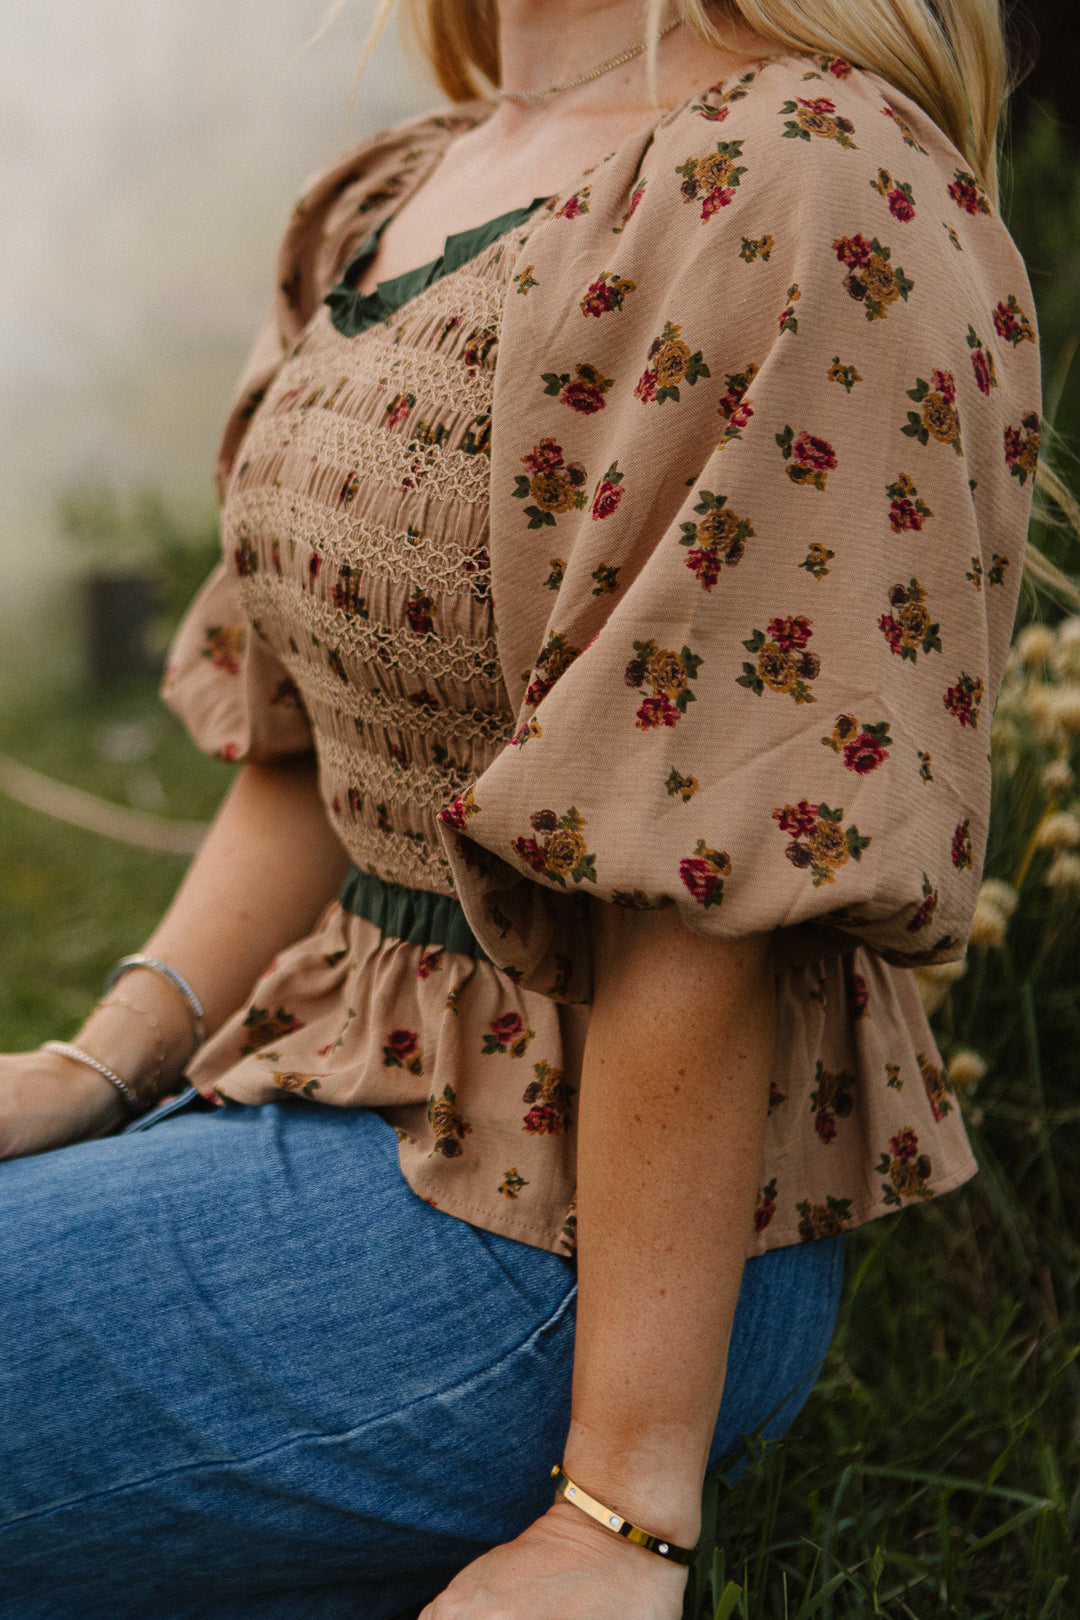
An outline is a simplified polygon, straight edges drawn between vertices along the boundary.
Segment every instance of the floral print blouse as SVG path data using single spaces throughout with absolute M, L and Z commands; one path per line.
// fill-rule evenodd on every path
M 687 927 L 714 937 L 772 933 L 779 1014 L 766 1146 L 748 1253 L 839 1231 L 960 1184 L 975 1170 L 961 1120 L 908 969 L 962 955 L 979 886 L 989 809 L 989 726 L 1015 612 L 1039 434 L 1039 366 L 1030 290 L 1016 248 L 962 158 L 918 106 L 838 57 L 784 56 L 699 93 L 625 142 L 577 184 L 374 325 L 347 335 L 322 301 L 367 235 L 432 171 L 452 134 L 487 114 L 480 105 L 390 131 L 349 154 L 308 189 L 282 245 L 279 293 L 226 430 L 223 459 L 225 561 L 180 630 L 166 692 L 203 746 L 234 758 L 275 759 L 316 747 L 328 816 L 363 873 L 460 902 L 484 955 L 425 949 L 332 905 L 314 936 L 284 954 L 195 1064 L 200 1087 L 253 1103 L 296 1089 L 322 1103 L 375 1105 L 398 1127 L 403 1172 L 416 1191 L 451 1214 L 561 1252 L 573 1251 L 574 1123 L 592 980 L 584 896 L 636 909 L 676 904 Z

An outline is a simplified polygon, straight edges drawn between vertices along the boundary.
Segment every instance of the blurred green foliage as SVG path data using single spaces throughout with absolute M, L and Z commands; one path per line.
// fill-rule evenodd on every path
M 111 485 L 103 482 L 72 486 L 61 495 L 56 506 L 61 529 L 73 544 L 78 562 L 86 572 L 140 574 L 154 587 L 158 617 L 152 635 L 160 652 L 189 602 L 218 559 L 221 550 L 216 512 L 183 521 L 170 511 L 157 491 L 143 487 L 122 495 Z
M 1033 109 L 1010 151 L 1003 173 L 1003 207 L 1006 219 L 1026 261 L 1036 301 L 1044 366 L 1044 417 L 1051 431 L 1049 454 L 1075 492 L 1080 486 L 1080 363 L 1076 363 L 1080 339 L 1080 155 L 1066 131 L 1047 109 Z M 1076 573 L 1079 564 L 1076 543 L 1062 529 L 1037 523 L 1032 537 L 1059 566 Z
M 161 917 L 187 865 L 183 857 L 149 853 L 69 826 L 0 796 L 0 846 L 5 854 L 0 872 L 0 1050 L 20 1050 L 73 1032 L 92 1007 L 108 968 L 119 956 L 139 947 Z M 0 710 L 0 750 L 43 772 L 124 805 L 178 819 L 210 818 L 235 769 L 197 753 L 182 726 L 159 702 L 154 684 L 143 683 L 108 698 L 78 687 L 60 698 L 29 696 Z

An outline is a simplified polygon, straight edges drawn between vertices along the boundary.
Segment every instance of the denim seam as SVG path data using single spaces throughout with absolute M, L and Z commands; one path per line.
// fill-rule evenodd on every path
M 123 1496 L 180 1476 L 244 1466 L 309 1443 L 341 1443 L 359 1435 L 379 1424 L 455 1393 L 463 1393 L 476 1384 L 493 1376 L 504 1364 L 528 1349 L 544 1334 L 560 1323 L 577 1294 L 576 1282 L 566 1294 L 555 1311 L 523 1340 L 491 1363 L 456 1382 L 427 1393 L 345 1430 L 328 1433 L 313 1432 L 297 1435 L 249 1455 L 187 1464 L 95 1493 L 79 1497 L 11 1519 L 0 1525 L 0 1537 L 8 1529 L 47 1519 L 73 1509 Z

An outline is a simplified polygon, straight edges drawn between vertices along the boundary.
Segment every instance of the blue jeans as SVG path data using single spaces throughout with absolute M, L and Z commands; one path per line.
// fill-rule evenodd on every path
M 394 1132 L 377 1113 L 284 1100 L 280 1105 L 179 1112 L 147 1129 L 0 1166 L 0 1611 L 1 1620 L 339 1620 L 391 1620 L 436 1594 L 463 1564 L 517 1533 L 550 1505 L 549 1467 L 560 1455 L 568 1424 L 575 1310 L 574 1271 L 565 1259 L 446 1217 L 415 1196 L 399 1174 Z M 842 1272 L 842 1238 L 774 1251 L 746 1265 L 712 1460 L 739 1450 L 745 1432 L 783 1433 L 804 1402 L 832 1333 Z

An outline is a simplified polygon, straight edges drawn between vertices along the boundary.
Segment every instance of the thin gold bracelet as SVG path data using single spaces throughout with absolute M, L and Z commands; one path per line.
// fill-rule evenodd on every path
M 682 1547 L 642 1529 L 593 1498 L 567 1476 L 560 1465 L 556 1464 L 552 1468 L 550 1477 L 555 1481 L 555 1488 L 571 1503 L 597 1522 L 619 1535 L 669 1561 L 685 1566 L 692 1565 L 697 1557 L 697 1548 Z
M 100 1009 L 113 1007 L 124 1009 L 138 1017 L 155 1036 L 156 1047 L 153 1066 L 146 1077 L 147 1083 L 153 1087 L 160 1077 L 167 1057 L 167 1048 L 161 1023 L 149 1010 L 120 995 L 115 995 L 105 999 L 99 999 L 95 1006 Z

